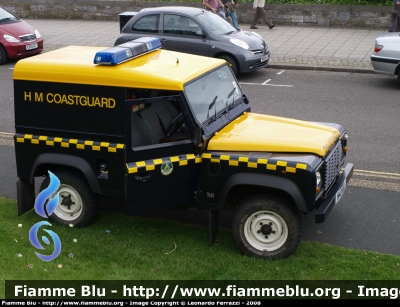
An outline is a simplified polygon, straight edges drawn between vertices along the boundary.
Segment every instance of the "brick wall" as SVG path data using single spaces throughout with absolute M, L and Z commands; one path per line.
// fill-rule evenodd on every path
M 165 2 L 110 0 L 2 0 L 0 5 L 15 14 L 22 18 L 45 19 L 57 19 L 118 20 L 118 14 L 127 11 L 137 11 L 145 7 L 181 5 L 182 6 L 188 6 L 203 7 L 200 0 L 197 2 Z M 285 5 L 265 5 L 268 15 L 273 23 L 280 25 L 318 26 L 335 27 L 380 28 L 387 28 L 389 25 L 389 19 L 391 7 L 365 6 L 329 5 Z M 254 14 L 252 8 L 252 4 L 241 4 L 239 5 L 238 16 L 239 23 L 250 23 Z

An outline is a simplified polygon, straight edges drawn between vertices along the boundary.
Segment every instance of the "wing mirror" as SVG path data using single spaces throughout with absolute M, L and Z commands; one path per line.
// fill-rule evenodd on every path
M 204 37 L 205 35 L 203 31 L 202 30 L 198 30 L 197 32 L 196 30 L 196 36 L 200 36 Z

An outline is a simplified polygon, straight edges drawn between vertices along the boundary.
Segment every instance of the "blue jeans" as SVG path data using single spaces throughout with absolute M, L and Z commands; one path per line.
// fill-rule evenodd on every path
M 231 18 L 233 25 L 235 28 L 239 28 L 237 17 L 237 15 L 235 11 L 231 11 L 229 14 Z

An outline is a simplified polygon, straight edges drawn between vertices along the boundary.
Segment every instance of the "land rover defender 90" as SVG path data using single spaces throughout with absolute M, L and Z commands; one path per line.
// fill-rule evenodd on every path
M 272 259 L 287 257 L 296 250 L 301 240 L 302 228 L 301 214 L 315 214 L 315 223 L 322 223 L 341 198 L 352 175 L 354 166 L 345 162 L 349 136 L 340 124 L 311 122 L 251 112 L 250 103 L 227 62 L 223 60 L 163 50 L 157 38 L 143 38 L 110 48 L 70 46 L 19 61 L 16 65 L 13 74 L 15 102 L 15 149 L 17 168 L 18 215 L 22 214 L 33 208 L 35 200 L 35 177 L 45 177 L 39 191 L 46 189 L 52 173 L 60 179 L 59 203 L 50 219 L 61 224 L 81 227 L 93 223 L 99 210 L 99 197 L 122 198 L 126 203 L 126 212 L 130 215 L 174 207 L 197 208 L 209 211 L 210 244 L 214 243 L 217 234 L 219 212 L 223 210 L 234 212 L 232 231 L 236 245 L 246 255 Z

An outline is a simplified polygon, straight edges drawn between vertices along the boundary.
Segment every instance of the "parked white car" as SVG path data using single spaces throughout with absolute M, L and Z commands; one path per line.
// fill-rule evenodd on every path
M 400 76 L 399 72 L 400 68 L 400 32 L 386 32 L 385 33 L 379 34 L 376 38 L 375 46 L 374 51 L 371 55 L 371 62 L 375 73 L 395 76 L 397 75 L 399 86 L 400 84 Z

